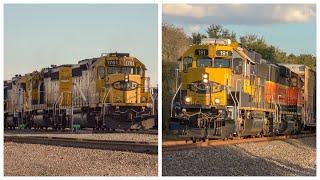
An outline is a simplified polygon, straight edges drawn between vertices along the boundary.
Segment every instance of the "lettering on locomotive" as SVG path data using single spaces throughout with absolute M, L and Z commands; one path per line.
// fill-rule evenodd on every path
M 131 81 L 126 82 L 125 80 L 120 80 L 122 81 L 117 81 L 112 83 L 112 87 L 115 89 L 123 91 L 129 91 L 136 90 L 139 86 L 139 84 L 137 82 Z

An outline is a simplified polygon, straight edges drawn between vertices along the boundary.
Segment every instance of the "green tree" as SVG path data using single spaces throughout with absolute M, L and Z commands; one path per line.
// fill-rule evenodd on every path
M 224 28 L 224 27 L 220 25 L 213 24 L 211 25 L 207 28 L 207 31 L 206 31 L 209 38 L 226 38 L 230 39 L 234 41 L 236 41 L 236 33 L 233 31 L 228 30 L 230 29 Z
M 222 37 L 222 33 L 223 29 L 221 25 L 217 25 L 213 24 L 208 27 L 206 32 L 207 32 L 209 38 L 220 38 Z
M 275 63 L 276 61 L 276 49 L 275 47 L 271 45 L 271 46 L 268 45 L 263 37 L 258 37 L 258 36 L 254 34 L 250 34 L 248 35 L 242 36 L 240 37 L 240 41 L 243 47 L 253 50 L 261 54 L 263 59 L 269 60 L 271 62 Z
M 183 30 L 172 25 L 164 24 L 162 26 L 162 116 L 163 128 L 167 130 L 170 116 L 170 106 L 171 100 L 175 92 L 175 88 L 176 70 L 179 66 L 178 59 L 182 54 L 188 48 L 191 43 L 192 38 L 190 38 L 185 34 Z
M 206 36 L 202 34 L 201 35 L 198 31 L 198 33 L 192 33 L 191 37 L 193 45 L 194 44 L 200 44 L 202 39 L 205 38 L 206 38 Z

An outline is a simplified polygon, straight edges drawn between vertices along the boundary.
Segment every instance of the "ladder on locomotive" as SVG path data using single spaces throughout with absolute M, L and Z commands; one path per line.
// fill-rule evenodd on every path
M 57 127 L 58 126 L 62 126 L 63 124 L 63 119 L 64 115 L 63 113 L 65 110 L 66 112 L 68 108 L 72 108 L 72 92 L 61 92 L 61 93 L 57 100 L 54 104 L 53 115 L 53 125 Z M 63 102 L 65 102 L 65 105 L 63 105 Z M 68 98 L 69 97 L 71 98 Z M 57 118 L 59 119 L 56 119 Z
M 102 86 L 101 91 L 104 90 L 104 92 L 102 98 L 102 109 L 100 113 L 100 117 L 102 117 L 102 123 L 104 127 L 106 124 L 106 113 L 108 106 L 109 105 L 112 103 L 106 103 L 108 97 L 112 89 L 113 88 L 108 88 L 108 89 L 105 87 L 103 87 Z
M 216 136 L 221 136 L 222 134 L 222 122 L 223 124 L 222 120 L 218 120 L 214 121 L 214 130 L 213 135 Z

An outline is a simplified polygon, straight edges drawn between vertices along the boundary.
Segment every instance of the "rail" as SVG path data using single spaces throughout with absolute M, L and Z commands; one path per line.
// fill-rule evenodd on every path
M 73 147 L 81 148 L 96 149 L 109 150 L 118 151 L 127 151 L 139 153 L 153 154 L 157 154 L 158 150 L 157 143 L 146 142 L 128 141 L 122 141 L 100 140 L 89 139 L 71 138 L 50 137 L 44 136 L 10 136 L 6 135 L 8 136 L 4 136 L 4 142 L 26 143 L 33 144 L 56 145 L 54 146 Z
M 232 145 L 245 143 L 260 142 L 264 142 L 278 140 L 296 139 L 316 136 L 315 133 L 306 133 L 308 134 L 289 135 L 271 136 L 267 137 L 247 138 L 240 138 L 238 137 L 233 139 L 225 140 L 221 139 L 217 140 L 209 140 L 198 142 L 194 142 L 186 140 L 187 139 L 181 140 L 164 140 L 162 144 L 162 147 L 163 151 L 181 150 L 195 148 L 212 147 L 217 146 L 228 145 Z

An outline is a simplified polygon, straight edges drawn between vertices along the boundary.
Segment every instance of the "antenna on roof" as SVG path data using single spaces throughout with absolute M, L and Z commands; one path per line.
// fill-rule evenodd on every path
M 101 53 L 101 57 L 106 56 L 109 54 L 107 53 Z
M 230 39 L 225 39 L 209 38 L 204 38 L 202 39 L 200 44 L 203 45 L 211 45 L 209 44 L 213 45 L 217 45 L 215 44 L 222 45 L 230 45 L 232 43 Z

